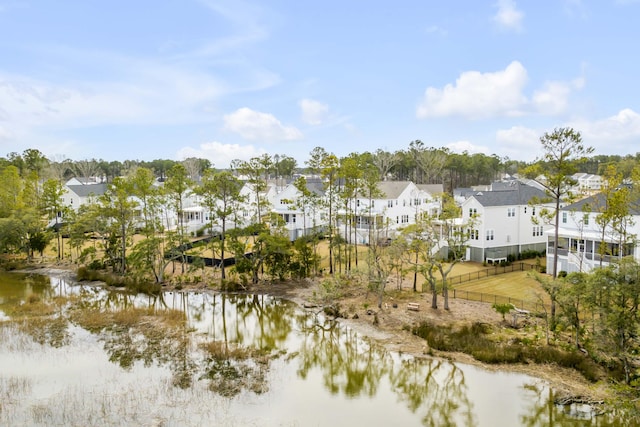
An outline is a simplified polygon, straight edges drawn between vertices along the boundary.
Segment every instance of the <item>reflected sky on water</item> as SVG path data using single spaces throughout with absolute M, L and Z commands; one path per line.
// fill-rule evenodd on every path
M 420 426 L 479 426 L 616 425 L 583 419 L 579 424 L 553 404 L 553 392 L 541 381 L 524 375 L 491 371 L 432 358 L 418 359 L 385 350 L 338 323 L 327 320 L 288 301 L 263 295 L 233 295 L 206 293 L 167 292 L 158 296 L 132 295 L 88 285 L 72 285 L 59 277 L 16 275 L 0 275 L 0 419 L 0 424 L 47 425 L 127 425 L 332 426 L 377 425 Z M 32 313 L 40 308 L 41 303 L 46 315 Z M 166 319 L 172 322 L 170 329 L 163 326 Z

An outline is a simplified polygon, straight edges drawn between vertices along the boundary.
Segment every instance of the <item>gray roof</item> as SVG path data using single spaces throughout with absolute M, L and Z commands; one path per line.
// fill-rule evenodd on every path
M 432 195 L 444 193 L 444 188 L 443 184 L 417 184 L 417 186 L 420 190 L 425 191 Z
M 80 197 L 87 197 L 91 195 L 98 196 L 103 195 L 107 188 L 107 184 L 102 183 L 100 184 L 76 185 L 68 185 L 66 186 L 69 190 L 75 194 Z
M 320 179 L 314 178 L 310 178 L 306 180 L 306 186 L 308 190 L 318 196 L 321 196 L 325 194 L 324 184 L 322 180 Z
M 378 184 L 378 189 L 381 191 L 382 195 L 380 198 L 389 199 L 397 199 L 410 183 L 410 181 L 380 181 Z
M 542 200 L 548 199 L 546 193 L 536 188 L 516 182 L 507 190 L 476 192 L 473 196 L 481 205 L 486 207 L 491 206 L 508 206 L 525 205 L 535 198 Z
M 561 210 L 566 211 L 602 212 L 606 206 L 606 197 L 603 193 L 599 193 L 592 196 L 585 198 L 562 208 Z M 631 202 L 629 206 L 629 213 L 633 215 L 640 215 L 640 199 Z

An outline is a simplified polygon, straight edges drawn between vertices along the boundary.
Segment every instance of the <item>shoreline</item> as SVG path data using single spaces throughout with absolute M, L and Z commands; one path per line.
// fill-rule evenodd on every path
M 382 309 L 365 309 L 368 300 L 366 295 L 354 295 L 338 299 L 342 307 L 347 307 L 350 317 L 338 317 L 336 321 L 390 351 L 407 354 L 417 358 L 437 358 L 451 362 L 474 366 L 488 371 L 521 374 L 544 381 L 556 394 L 556 400 L 574 401 L 600 403 L 611 398 L 611 391 L 600 381 L 594 384 L 587 381 L 577 371 L 552 365 L 528 364 L 505 364 L 493 365 L 480 362 L 468 354 L 456 352 L 444 352 L 430 349 L 426 341 L 407 330 L 407 325 L 411 326 L 425 320 L 434 321 L 440 324 L 462 324 L 473 320 L 474 316 L 486 320 L 489 316 L 493 322 L 501 317 L 486 303 L 461 300 L 449 300 L 450 311 L 429 309 L 430 295 L 421 293 L 416 295 L 410 293 L 408 300 L 417 300 L 426 307 L 414 312 L 400 308 L 407 303 L 397 299 L 398 309 L 387 306 Z M 296 304 L 303 310 L 310 310 L 304 306 L 311 303 L 314 287 L 318 284 L 310 279 L 291 283 L 261 283 L 242 293 L 260 293 L 290 300 Z M 23 269 L 13 270 L 17 273 L 42 274 L 60 278 L 79 284 L 75 276 L 75 265 L 34 265 Z M 202 284 L 190 284 L 178 290 L 173 286 L 163 286 L 162 291 L 217 293 L 222 292 Z M 386 298 L 395 301 L 393 297 Z

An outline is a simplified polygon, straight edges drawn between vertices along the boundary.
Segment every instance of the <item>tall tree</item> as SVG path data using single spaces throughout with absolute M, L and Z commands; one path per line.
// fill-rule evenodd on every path
M 242 183 L 228 171 L 216 172 L 211 169 L 209 169 L 204 172 L 201 185 L 198 189 L 199 194 L 202 195 L 204 204 L 210 212 L 211 229 L 213 232 L 213 225 L 215 220 L 219 220 L 221 229 L 219 242 L 220 254 L 221 284 L 225 279 L 225 251 L 227 228 L 228 222 L 235 214 L 242 199 L 240 192 L 242 187 Z M 215 239 L 212 239 L 212 245 L 215 245 Z
M 187 196 L 187 192 L 193 187 L 193 181 L 188 177 L 186 167 L 180 163 L 176 163 L 167 173 L 167 178 L 164 184 L 164 191 L 172 207 L 177 219 L 177 233 L 179 240 L 178 248 L 182 248 L 186 241 L 184 221 L 184 203 Z M 186 261 L 184 251 L 180 250 L 181 264 L 181 271 L 184 273 Z
M 267 185 L 267 179 L 269 171 L 271 165 L 269 157 L 256 157 L 252 158 L 248 161 L 236 160 L 232 162 L 232 168 L 236 170 L 238 174 L 243 175 L 251 186 L 253 199 L 251 202 L 254 211 L 253 224 L 259 224 L 263 222 L 265 211 L 269 203 L 265 196 Z
M 77 177 L 83 179 L 87 179 L 95 177 L 100 171 L 100 167 L 99 162 L 95 159 L 85 159 L 83 160 L 76 161 L 74 167 Z M 80 182 L 85 183 L 84 180 Z
M 124 275 L 127 271 L 127 251 L 134 228 L 136 211 L 138 203 L 130 197 L 133 192 L 131 180 L 118 176 L 113 182 L 109 184 L 106 191 L 100 198 L 100 202 L 102 210 L 102 214 L 107 220 L 109 227 L 109 244 L 106 251 L 106 256 L 116 272 Z
M 543 151 L 543 155 L 541 161 L 529 168 L 527 173 L 535 178 L 543 186 L 548 197 L 554 204 L 554 208 L 551 212 L 543 210 L 547 217 L 553 221 L 554 228 L 552 277 L 557 277 L 558 255 L 559 217 L 561 202 L 572 197 L 571 188 L 576 183 L 572 176 L 578 171 L 578 166 L 594 149 L 590 147 L 585 147 L 580 133 L 571 128 L 556 128 L 553 132 L 544 134 L 540 139 Z
M 379 173 L 379 180 L 387 181 L 390 172 L 393 168 L 398 162 L 398 155 L 381 149 L 377 149 L 372 156 L 372 160 L 373 164 L 377 169 Z
M 66 209 L 63 202 L 63 198 L 65 191 L 60 181 L 53 179 L 48 179 L 43 183 L 42 200 L 42 210 L 46 213 L 49 220 L 55 220 L 54 228 L 57 239 L 57 256 L 59 260 L 64 258 L 62 243 L 62 237 L 60 219 L 64 219 Z

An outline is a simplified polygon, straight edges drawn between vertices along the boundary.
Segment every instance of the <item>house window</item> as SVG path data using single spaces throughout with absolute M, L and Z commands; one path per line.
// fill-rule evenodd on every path
M 390 208 L 394 207 L 393 206 L 393 200 L 388 200 L 387 206 Z
M 507 216 L 510 217 L 515 217 L 516 210 L 515 207 L 509 207 L 507 210 Z
M 375 200 L 372 200 L 371 203 L 371 208 L 375 208 Z
M 524 210 L 525 215 L 527 212 L 527 208 L 525 205 Z
M 533 229 L 533 233 L 531 234 L 535 237 L 544 235 L 543 234 L 543 226 L 534 226 Z
M 562 212 L 562 223 L 565 224 L 567 223 L 567 212 Z
M 402 221 L 403 225 L 404 223 L 408 223 L 409 221 L 409 215 L 402 215 Z
M 486 239 L 487 241 L 492 240 L 494 240 L 494 230 L 487 230 L 486 233 Z
M 589 225 L 589 215 L 587 214 L 585 214 L 583 218 L 583 224 L 585 225 Z
M 356 206 L 359 207 L 360 207 L 360 200 L 358 200 L 360 199 L 356 200 Z
M 469 208 L 469 217 L 472 217 L 476 215 L 477 213 L 477 209 L 475 208 Z
M 536 212 L 535 206 L 533 207 L 532 208 L 532 216 L 535 216 Z
M 417 198 L 414 199 L 414 204 L 415 206 L 419 206 L 421 204 L 421 200 Z
M 398 225 L 399 221 L 399 216 L 397 216 L 396 218 L 396 222 Z
M 472 238 L 476 240 L 479 240 L 479 230 L 475 229 L 474 231 L 473 229 L 473 234 Z

